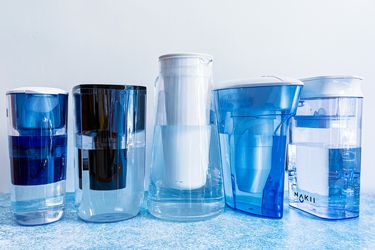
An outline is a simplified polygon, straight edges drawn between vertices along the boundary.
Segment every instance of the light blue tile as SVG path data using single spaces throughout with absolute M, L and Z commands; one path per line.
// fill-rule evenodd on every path
M 59 222 L 43 226 L 27 227 L 17 225 L 13 220 L 10 211 L 9 202 L 3 200 L 0 205 L 0 249 L 39 249 L 43 248 L 54 249 L 116 249 L 125 248 L 148 249 L 242 249 L 246 248 L 255 249 L 283 248 L 296 249 L 355 249 L 362 248 L 375 249 L 375 196 L 362 195 L 361 204 L 361 213 L 359 218 L 355 219 L 336 221 L 329 221 L 318 219 L 296 210 L 285 207 L 285 213 L 283 219 L 279 220 L 256 217 L 227 208 L 223 214 L 216 218 L 207 221 L 192 223 L 181 223 L 167 222 L 155 219 L 148 214 L 146 210 L 142 209 L 141 214 L 133 219 L 116 223 L 100 224 L 89 224 L 78 219 L 75 213 L 73 205 L 73 194 L 69 193 L 67 197 L 66 213 L 63 219 Z

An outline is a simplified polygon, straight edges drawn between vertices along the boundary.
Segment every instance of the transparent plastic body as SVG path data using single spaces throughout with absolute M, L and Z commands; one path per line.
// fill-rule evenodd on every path
M 8 121 L 9 151 L 11 174 L 11 197 L 12 211 L 16 221 L 22 225 L 36 225 L 45 224 L 57 221 L 63 216 L 64 204 L 66 170 L 67 138 L 67 128 L 68 94 L 60 94 L 29 93 L 25 90 L 24 93 L 18 92 L 7 92 L 8 105 L 7 112 Z
M 224 206 L 221 164 L 220 166 L 217 132 L 211 108 L 212 59 L 203 55 L 185 54 L 176 56 L 160 57 L 160 74 L 156 83 L 157 87 L 157 109 L 153 143 L 153 153 L 148 201 L 149 212 L 156 217 L 167 220 L 182 221 L 192 221 L 206 219 L 217 215 L 222 211 Z
M 146 88 L 138 86 L 111 85 L 80 85 L 73 88 L 75 109 L 75 143 L 76 205 L 79 217 L 85 221 L 94 222 L 110 222 L 128 219 L 137 215 L 143 200 L 144 192 L 145 143 Z
M 218 128 L 224 179 L 225 198 L 227 206 L 256 215 L 274 218 L 281 218 L 283 214 L 283 200 L 286 147 L 289 121 L 295 112 L 299 96 L 302 86 L 292 85 L 270 85 L 253 87 L 240 87 L 215 90 L 215 104 L 218 121 Z
M 290 143 L 288 153 L 289 191 L 289 202 L 291 206 L 325 219 L 340 219 L 356 217 L 359 215 L 361 144 L 361 126 L 362 98 L 356 97 L 332 97 L 330 98 L 310 98 L 301 100 L 295 117 L 292 121 L 290 133 Z

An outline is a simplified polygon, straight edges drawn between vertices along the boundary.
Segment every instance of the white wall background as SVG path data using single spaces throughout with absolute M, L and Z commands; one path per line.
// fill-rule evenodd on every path
M 187 0 L 183 1 L 167 0 L 152 1 L 72 0 L 57 1 L 0 0 L 0 180 L 0 192 L 9 191 L 9 166 L 5 109 L 5 92 L 10 89 L 26 85 L 59 87 L 70 91 L 75 84 L 91 82 L 143 84 L 149 86 L 148 126 L 152 129 L 153 103 L 153 82 L 158 70 L 158 56 L 165 53 L 184 51 L 211 53 L 214 57 L 214 77 L 216 82 L 237 78 L 245 78 L 267 74 L 300 77 L 329 74 L 351 74 L 365 77 L 363 86 L 366 97 L 364 107 L 362 172 L 362 191 L 375 192 L 375 169 L 373 165 L 375 141 L 375 0 L 319 0 L 311 1 L 297 0 L 253 1 Z M 69 154 L 68 183 L 69 190 L 73 189 L 73 154 Z M 70 130 L 72 127 L 72 105 L 70 105 Z M 148 142 L 150 146 L 151 134 L 149 129 Z

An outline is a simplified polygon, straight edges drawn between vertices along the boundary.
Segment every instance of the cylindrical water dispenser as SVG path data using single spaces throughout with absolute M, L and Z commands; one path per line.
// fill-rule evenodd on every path
M 73 90 L 75 109 L 75 152 L 76 192 L 76 204 L 79 217 L 85 221 L 98 222 L 111 222 L 130 218 L 138 214 L 143 199 L 144 187 L 145 147 L 146 88 L 141 86 L 94 84 L 77 85 Z
M 9 150 L 11 174 L 11 193 L 12 211 L 18 223 L 24 225 L 35 225 L 51 223 L 58 220 L 63 216 L 64 206 L 67 151 L 67 125 L 68 103 L 68 93 L 60 89 L 36 87 L 28 87 L 15 89 L 7 92 L 8 105 L 7 109 L 8 127 Z

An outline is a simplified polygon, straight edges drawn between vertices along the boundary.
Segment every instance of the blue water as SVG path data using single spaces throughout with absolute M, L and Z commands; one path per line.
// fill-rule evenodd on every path
M 40 185 L 58 182 L 59 181 L 65 180 L 66 174 L 66 141 L 67 143 L 66 135 L 58 135 L 54 136 L 9 136 L 9 151 L 11 167 L 11 180 L 13 185 Z

